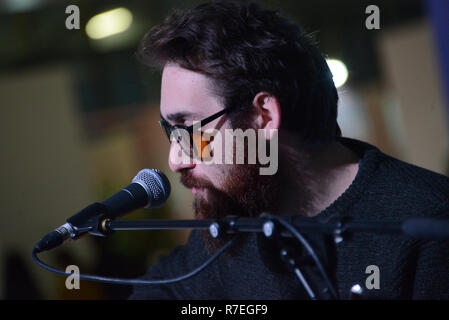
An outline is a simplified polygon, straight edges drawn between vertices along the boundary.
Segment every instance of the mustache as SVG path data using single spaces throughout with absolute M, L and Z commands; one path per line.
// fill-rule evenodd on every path
M 194 187 L 197 188 L 204 188 L 215 189 L 211 182 L 203 178 L 195 178 L 190 171 L 183 171 L 179 174 L 181 174 L 180 178 L 180 182 L 186 187 L 190 189 Z

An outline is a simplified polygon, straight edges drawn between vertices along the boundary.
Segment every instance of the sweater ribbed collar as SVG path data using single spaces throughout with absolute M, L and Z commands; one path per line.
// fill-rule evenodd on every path
M 359 201 L 370 184 L 375 173 L 378 168 L 380 163 L 384 160 L 386 155 L 383 153 L 376 147 L 365 142 L 354 139 L 341 137 L 343 138 L 339 138 L 340 143 L 354 152 L 361 158 L 361 164 L 355 178 L 348 188 L 333 202 L 325 209 L 319 213 L 316 217 L 319 220 L 325 221 L 331 218 L 344 215 L 350 208 L 352 206 Z

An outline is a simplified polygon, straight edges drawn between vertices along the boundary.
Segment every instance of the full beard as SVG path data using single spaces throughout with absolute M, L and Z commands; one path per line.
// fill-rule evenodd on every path
M 259 170 L 260 166 L 255 164 L 241 164 L 230 166 L 228 173 L 222 182 L 222 190 L 216 188 L 207 180 L 194 178 L 189 171 L 181 172 L 181 182 L 186 186 L 190 188 L 195 187 L 204 189 L 207 193 L 207 199 L 201 194 L 196 194 L 193 204 L 196 219 L 219 220 L 228 216 L 249 217 L 257 217 L 264 212 L 268 212 L 272 213 L 278 206 L 280 188 L 279 187 L 279 177 L 276 175 L 270 176 L 264 175 L 260 175 Z M 212 238 L 208 230 L 203 230 L 202 234 L 206 249 L 212 254 L 234 236 L 227 234 L 222 234 L 218 239 Z M 228 254 L 232 255 L 236 254 L 235 250 L 229 249 Z M 247 235 L 243 235 L 238 238 L 242 239 Z

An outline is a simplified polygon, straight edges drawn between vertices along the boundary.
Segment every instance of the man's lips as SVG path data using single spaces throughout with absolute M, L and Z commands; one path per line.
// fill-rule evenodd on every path
M 197 194 L 202 191 L 204 190 L 204 188 L 196 187 L 192 187 L 192 192 L 193 194 Z
M 212 184 L 208 181 L 204 179 L 198 179 L 194 178 L 186 173 L 181 175 L 181 179 L 180 180 L 181 182 L 186 188 L 191 189 L 193 194 L 203 193 L 207 190 L 205 189 L 213 188 Z

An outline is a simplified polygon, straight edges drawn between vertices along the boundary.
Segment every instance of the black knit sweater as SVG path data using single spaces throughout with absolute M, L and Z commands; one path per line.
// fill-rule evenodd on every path
M 335 245 L 331 252 L 320 250 L 323 239 L 314 240 L 315 235 L 305 236 L 316 245 L 319 255 L 325 263 L 330 277 L 334 282 L 341 299 L 349 299 L 352 285 L 359 284 L 364 290 L 364 298 L 373 299 L 449 299 L 449 240 L 435 241 L 407 238 L 402 236 L 357 233 Z M 341 142 L 360 156 L 362 163 L 352 184 L 338 199 L 315 218 L 321 221 L 336 218 L 349 217 L 353 219 L 371 221 L 397 221 L 409 217 L 428 217 L 449 218 L 449 179 L 444 176 L 406 163 L 386 155 L 373 146 L 353 139 L 342 138 Z M 233 257 L 222 257 L 196 276 L 178 283 L 167 285 L 136 286 L 130 299 L 307 299 L 306 292 L 295 276 L 278 257 L 279 242 L 266 240 L 262 235 L 251 234 L 246 236 Z M 209 257 L 203 245 L 201 234 L 193 230 L 187 244 L 175 248 L 170 255 L 161 257 L 157 264 L 151 266 L 143 279 L 155 279 L 172 278 L 189 272 L 197 267 Z M 314 290 L 319 290 L 321 285 L 317 270 L 309 260 L 300 258 L 298 264 Z M 366 273 L 366 268 L 371 265 L 377 266 L 379 271 L 379 288 L 366 289 L 366 281 L 371 273 Z M 292 239 L 285 246 L 293 245 Z M 302 251 L 298 257 L 306 256 Z

